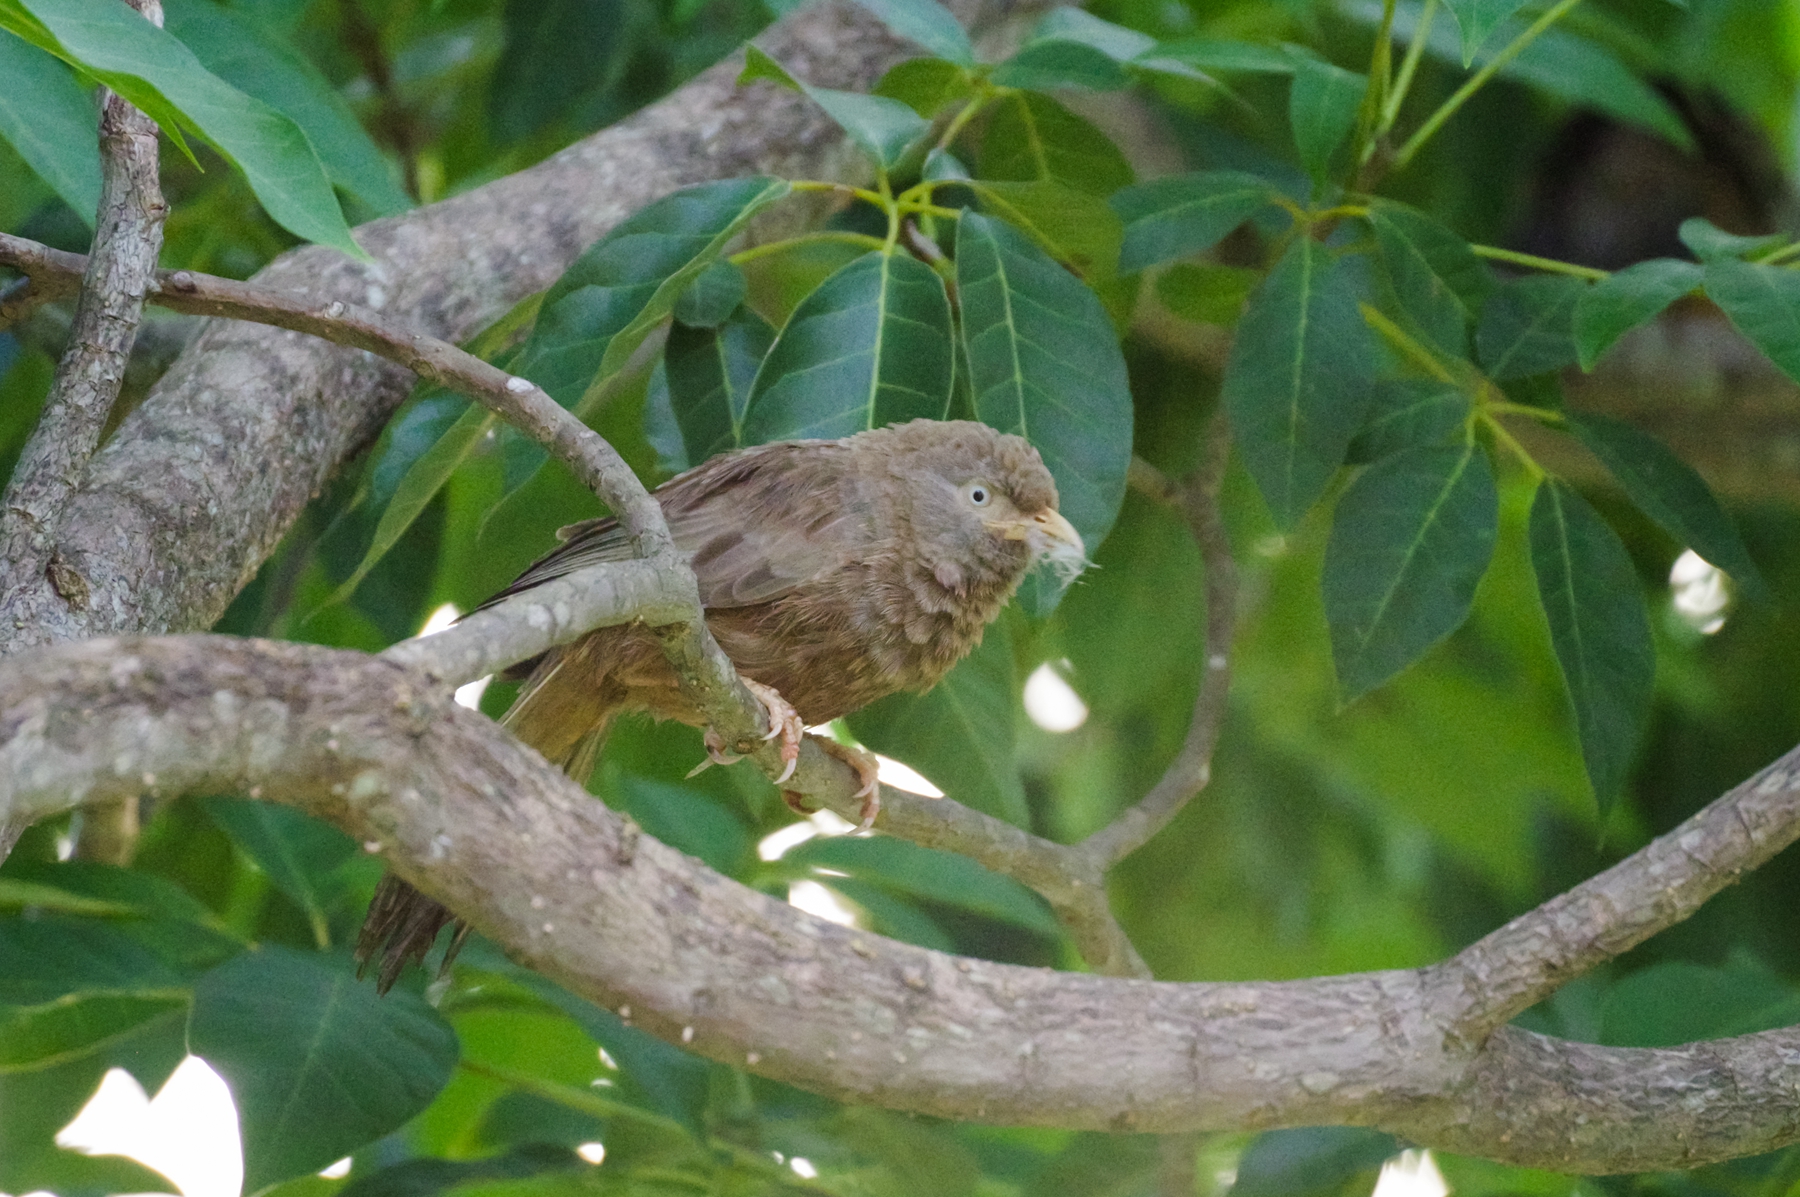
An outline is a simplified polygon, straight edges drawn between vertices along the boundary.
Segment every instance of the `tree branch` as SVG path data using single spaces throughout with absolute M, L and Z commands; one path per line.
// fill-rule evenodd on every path
M 53 552 L 57 527 L 96 447 L 124 378 L 150 279 L 156 268 L 167 208 L 159 187 L 158 126 L 121 96 L 103 90 L 99 122 L 102 182 L 92 257 L 87 259 L 69 338 L 44 403 L 43 413 L 25 446 L 0 503 L 0 595 L 25 587 L 51 589 L 65 605 L 80 610 L 89 602 L 85 581 Z M 162 25 L 161 0 L 131 0 L 131 6 L 153 24 Z
M 1167 984 L 1054 972 L 946 956 L 816 920 L 642 836 L 487 720 L 456 706 L 435 679 L 353 652 L 212 636 L 59 645 L 0 662 L 0 814 L 44 815 L 74 804 L 138 795 L 247 790 L 299 806 L 382 848 L 404 877 L 457 908 L 515 957 L 655 1033 L 712 1057 L 834 1096 L 944 1117 L 1089 1129 L 1164 1131 L 1349 1123 L 1382 1127 L 1421 1143 L 1541 1167 L 1592 1173 L 1682 1167 L 1772 1149 L 1800 1138 L 1800 1032 L 1792 1029 L 1665 1050 L 1600 1048 L 1502 1028 L 1477 1046 L 1453 1031 L 1467 1004 L 1440 967 L 1262 984 Z M 1685 915 L 1699 897 L 1767 856 L 1800 828 L 1800 749 L 1595 881 L 1622 906 L 1573 891 L 1501 932 L 1516 941 L 1531 921 L 1556 924 L 1560 942 L 1622 946 Z
M 1161 478 L 1148 484 L 1184 513 L 1201 554 L 1206 590 L 1202 678 L 1184 743 L 1156 785 L 1144 797 L 1082 843 L 1081 848 L 1107 869 L 1150 841 L 1209 783 L 1211 762 L 1228 705 L 1231 650 L 1236 621 L 1237 571 L 1218 502 L 1229 458 L 1230 438 L 1222 406 L 1207 424 L 1201 464 L 1191 477 L 1178 487 Z M 1155 468 L 1134 458 L 1132 471 L 1140 477 Z

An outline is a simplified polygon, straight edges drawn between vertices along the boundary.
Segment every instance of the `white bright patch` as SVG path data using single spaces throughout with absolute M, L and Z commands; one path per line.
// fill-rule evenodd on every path
M 1684 551 L 1673 564 L 1669 577 L 1674 609 L 1684 622 L 1706 635 L 1714 634 L 1724 626 L 1725 618 L 1723 613 L 1730 600 L 1723 573 L 1690 549 Z
M 897 760 L 876 753 L 879 782 L 894 788 L 932 798 L 942 798 L 945 793 L 928 779 L 909 766 Z
M 1451 1189 L 1429 1150 L 1406 1150 L 1384 1164 L 1371 1197 L 1447 1197 Z
M 461 613 L 454 603 L 444 603 L 432 611 L 416 635 L 418 637 L 430 636 L 446 629 L 456 622 Z
M 1023 704 L 1028 715 L 1039 727 L 1054 733 L 1069 732 L 1081 726 L 1088 719 L 1089 709 L 1072 687 L 1049 662 L 1044 662 L 1028 677 L 1023 690 Z
M 575 1149 L 578 1156 L 590 1164 L 597 1165 L 602 1163 L 607 1153 L 603 1143 L 596 1141 L 581 1144 Z
M 819 834 L 819 830 L 810 820 L 804 819 L 769 834 L 759 841 L 757 848 L 759 859 L 766 861 L 777 861 L 789 850 Z
M 353 1161 L 351 1157 L 345 1157 L 317 1172 L 318 1176 L 325 1179 L 340 1179 L 349 1175 L 352 1171 Z
M 833 891 L 816 881 L 802 880 L 789 883 L 788 896 L 789 903 L 799 909 L 823 919 L 846 926 L 857 926 L 857 913 Z
M 807 1158 L 795 1156 L 788 1162 L 791 1170 L 803 1179 L 815 1179 L 818 1175 L 818 1170 Z
M 175 1070 L 152 1101 L 134 1078 L 122 1069 L 109 1069 L 93 1097 L 71 1123 L 56 1136 L 57 1145 L 92 1155 L 123 1155 L 136 1160 L 168 1177 L 185 1197 L 239 1197 L 243 1176 L 237 1114 L 225 1082 L 200 1057 L 188 1056 Z
M 444 603 L 432 611 L 414 638 L 430 636 L 447 629 L 460 618 L 461 612 L 454 603 Z M 471 709 L 478 709 L 484 691 L 492 679 L 492 674 L 458 687 L 454 697 L 457 703 Z
M 455 691 L 454 699 L 456 703 L 471 709 L 479 709 L 482 695 L 494 676 L 490 674 L 460 687 Z

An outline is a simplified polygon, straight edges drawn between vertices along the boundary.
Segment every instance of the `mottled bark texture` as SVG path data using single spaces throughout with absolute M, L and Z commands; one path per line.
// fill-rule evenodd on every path
M 55 552 L 56 534 L 119 395 L 162 244 L 167 206 L 160 191 L 157 124 L 123 98 L 103 89 L 99 123 L 102 181 L 94 244 L 68 336 L 39 422 L 25 445 L 0 502 L 0 612 L 11 606 L 10 588 L 55 593 L 60 603 L 79 612 L 90 598 L 81 572 Z M 161 0 L 138 0 L 133 4 L 152 24 L 162 25 Z
M 1792 1029 L 1666 1050 L 1597 1048 L 1504 1029 L 1473 1045 L 1456 1033 L 1461 987 L 1444 983 L 1462 965 L 1260 984 L 1172 984 L 1070 974 L 947 956 L 816 920 L 644 837 L 489 721 L 456 706 L 439 684 L 394 662 L 318 647 L 200 636 L 89 642 L 32 651 L 0 663 L 0 817 L 136 795 L 245 791 L 299 806 L 381 849 L 404 877 L 446 900 L 519 959 L 649 1030 L 713 1057 L 833 1096 L 944 1117 L 1103 1130 L 1164 1131 L 1347 1123 L 1382 1127 L 1421 1144 L 1580 1173 L 1672 1168 L 1773 1149 L 1800 1137 L 1800 1032 Z M 1747 862 L 1792 839 L 1800 814 L 1792 755 L 1594 882 L 1594 892 L 1518 920 L 1511 937 L 1536 918 L 1550 941 L 1599 936 L 1612 917 L 1602 894 L 1634 902 L 1657 887 L 1716 892 Z M 1687 851 L 1718 819 L 1743 830 L 1710 858 Z M 1686 904 L 1653 908 L 1672 922 Z
M 0 605 L 0 651 L 92 635 L 205 628 L 214 622 L 340 462 L 369 442 L 411 386 L 411 374 L 360 351 L 338 348 L 297 333 L 220 322 L 203 332 L 97 456 L 70 505 L 56 548 L 72 586 L 85 589 L 88 601 L 79 607 L 32 577 Z M 655 105 L 528 170 L 430 207 L 359 227 L 356 239 L 376 260 L 359 264 L 332 250 L 310 246 L 282 256 L 257 278 L 322 306 L 335 299 L 360 305 L 427 335 L 455 342 L 488 324 L 524 296 L 547 287 L 578 252 L 630 213 L 681 185 L 765 171 L 795 176 L 838 177 L 855 162 L 836 127 L 802 96 L 768 87 L 739 91 L 735 55 Z M 859 9 L 826 3 L 792 15 L 760 39 L 765 48 L 808 80 L 834 87 L 867 88 L 889 64 L 913 54 Z M 978 28 L 1021 6 L 1002 0 L 965 0 L 959 14 Z

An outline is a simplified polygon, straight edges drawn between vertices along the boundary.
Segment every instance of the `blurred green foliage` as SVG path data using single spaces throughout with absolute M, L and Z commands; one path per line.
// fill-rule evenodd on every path
M 0 1190 L 101 1194 L 149 1187 L 131 1167 L 56 1150 L 51 1140 L 115 1065 L 154 1091 L 190 1046 L 255 1075 L 256 1038 L 394 1042 L 402 1081 L 368 1123 L 347 1126 L 326 1107 L 284 1138 L 252 1112 L 253 1175 L 284 1197 L 589 1193 L 1142 1194 L 1157 1192 L 1162 1146 L 1149 1138 L 944 1124 L 832 1103 L 683 1053 L 474 943 L 449 979 L 385 1004 L 359 1002 L 343 957 L 380 868 L 334 829 L 238 795 L 155 808 L 129 870 L 67 859 L 80 815 L 36 826 L 0 870 Z M 1160 979 L 1274 979 L 1428 964 L 1643 844 L 1799 741 L 1800 513 L 1776 496 L 1733 495 L 1730 514 L 1767 586 L 1704 636 L 1675 612 L 1667 574 L 1684 542 L 1720 535 L 1704 499 L 1681 500 L 1675 530 L 1635 476 L 1588 490 L 1646 607 L 1656 675 L 1641 745 L 1612 744 L 1623 787 L 1604 819 L 1594 796 L 1531 549 L 1537 480 L 1504 459 L 1497 473 L 1492 559 L 1439 635 L 1403 637 L 1386 682 L 1345 704 L 1325 597 L 1342 455 L 1364 463 L 1465 426 L 1419 387 L 1370 403 L 1426 401 L 1420 420 L 1331 430 L 1337 456 L 1270 509 L 1270 463 L 1240 452 L 1222 498 L 1243 579 L 1232 695 L 1209 789 L 1112 877 L 1115 909 Z M 1321 197 L 1348 163 L 1381 5 L 1367 0 L 1100 0 L 1091 11 L 1122 29 L 1063 16 L 1006 76 L 1017 87 L 1134 87 L 1167 137 L 1171 171 L 1244 172 L 1261 182 L 1245 206 L 1207 224 L 1217 173 L 1172 216 L 1151 188 L 1106 208 L 1134 172 L 1078 96 L 1015 92 L 926 162 L 907 162 L 902 103 L 928 116 L 973 94 L 959 68 L 910 66 L 882 85 L 894 107 L 840 106 L 898 177 L 978 178 L 933 197 L 1011 220 L 1003 249 L 1074 262 L 1121 328 L 1155 294 L 1173 316 L 1227 328 L 1260 303 L 1257 285 L 1289 243 L 1285 207 Z M 1541 400 L 1548 375 L 1698 282 L 1700 266 L 1612 276 L 1613 308 L 1584 314 L 1571 281 L 1507 283 L 1491 308 L 1463 241 L 1527 249 L 1582 241 L 1580 205 L 1564 203 L 1585 135 L 1687 141 L 1666 160 L 1715 163 L 1741 140 L 1742 209 L 1772 213 L 1791 176 L 1800 17 L 1759 0 L 1591 0 L 1471 100 L 1380 187 L 1394 205 L 1294 252 L 1347 264 L 1382 255 L 1381 279 L 1344 266 L 1346 303 L 1370 296 L 1425 345 L 1477 360 L 1523 404 Z M 772 19 L 754 0 L 244 0 L 209 20 L 209 0 L 187 0 L 170 29 L 242 30 L 307 98 L 340 140 L 318 149 L 352 224 L 411 202 L 429 203 L 520 169 L 678 86 Z M 1094 571 L 1008 615 L 960 685 L 1001 709 L 977 779 L 962 781 L 967 739 L 932 738 L 933 716 L 899 699 L 851 728 L 965 799 L 1062 841 L 1091 833 L 1150 788 L 1183 739 L 1204 656 L 1200 555 L 1175 512 L 1117 488 L 1096 505 Z M 372 650 L 414 633 L 442 603 L 467 611 L 552 545 L 556 526 L 600 514 L 596 500 L 513 432 L 487 421 L 444 448 L 465 403 L 423 390 L 308 509 L 218 628 Z M 886 840 L 812 839 L 766 861 L 757 845 L 794 820 L 771 787 L 742 768 L 685 776 L 702 751 L 692 730 L 633 721 L 617 730 L 590 788 L 658 838 L 767 893 L 822 885 L 874 931 L 931 947 L 1031 965 L 1080 966 L 1036 896 L 961 859 Z M 1800 1021 L 1800 867 L 1785 857 L 1520 1020 L 1537 1030 L 1609 1044 L 1665 1045 Z M 690 291 L 670 352 L 750 355 L 635 374 L 568 400 L 651 482 L 743 437 L 744 397 L 774 329 L 867 247 L 823 240 L 749 264 L 710 305 Z M 244 278 L 293 243 L 237 172 L 200 142 L 165 155 L 169 264 Z M 1398 1144 L 1368 1131 L 1305 1129 L 1195 1140 L 1200 1192 L 1365 1194 Z M 1139 327 L 1123 341 L 1133 406 L 1107 430 L 1170 477 L 1192 470 L 1228 362 Z M 1456 1193 L 1781 1194 L 1800 1186 L 1800 1157 L 1790 1152 L 1680 1175 L 1580 1179 L 1440 1156 Z M 1719 213 L 1691 206 L 1634 234 L 1642 259 L 1696 252 L 1713 296 L 1777 362 L 1800 350 L 1756 324 L 1757 252 L 1673 221 Z M 26 148 L 17 123 L 0 128 L 0 229 L 81 249 L 87 220 L 58 198 L 79 190 Z M 49 382 L 53 333 L 36 326 L 0 333 L 0 473 L 11 469 Z M 1410 131 L 1462 84 L 1466 28 L 1441 11 L 1394 128 Z M 1045 731 L 1019 705 L 1023 680 L 1046 665 L 1076 690 L 1088 717 L 1070 732 Z M 959 349 L 953 410 L 996 418 L 999 400 Z M 477 341 L 490 358 L 516 351 L 534 306 Z M 263 1079 L 299 1092 L 329 1083 L 301 1061 Z M 1356 347 L 1357 374 L 1392 368 L 1392 343 Z M 296 1177 L 356 1144 L 349 1178 Z M 839 234 L 885 234 L 866 208 L 833 218 Z M 1163 213 L 1187 240 L 1142 232 L 1145 213 Z M 274 990 L 303 997 L 244 1015 L 244 1002 Z M 956 58 L 958 42 L 929 21 L 918 35 Z M 1286 312 L 1318 301 L 1284 274 Z M 1393 29 L 1410 37 L 1420 6 L 1400 4 Z M 492 685 L 482 706 L 503 711 L 511 687 Z M 919 227 L 951 245 L 944 215 Z M 327 1020 L 318 994 L 350 995 Z M 604 1142 L 600 1167 L 573 1149 Z

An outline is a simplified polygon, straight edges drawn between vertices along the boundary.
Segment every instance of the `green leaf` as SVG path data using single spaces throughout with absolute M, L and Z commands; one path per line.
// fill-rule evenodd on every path
M 1341 1197 L 1371 1190 L 1382 1163 L 1400 1150 L 1392 1135 L 1357 1127 L 1311 1127 L 1264 1132 L 1243 1152 L 1231 1192 L 1234 1197 Z
M 899 165 L 909 149 L 929 131 L 930 123 L 903 102 L 883 96 L 816 88 L 798 79 L 753 44 L 746 45 L 746 65 L 738 82 L 766 79 L 802 92 L 819 105 L 872 160 L 879 169 L 889 172 Z
M 1462 65 L 1466 69 L 1473 61 L 1477 52 L 1497 27 L 1505 24 L 1528 0 L 1446 0 L 1446 5 L 1455 16 L 1461 32 Z
M 623 798 L 617 804 L 648 833 L 664 843 L 701 860 L 717 872 L 738 877 L 755 858 L 748 828 L 736 811 L 686 785 L 678 785 L 617 771 L 609 776 L 608 799 Z
M 352 239 L 326 172 L 305 134 L 291 119 L 211 74 L 177 38 L 112 0 L 0 0 L 0 24 L 110 87 L 151 116 L 176 141 L 183 127 L 199 133 L 242 171 L 267 214 L 299 237 L 335 247 L 357 258 L 366 257 Z
M 1128 273 L 1208 249 L 1244 222 L 1276 201 L 1277 192 L 1264 180 L 1241 171 L 1197 172 L 1154 180 L 1119 191 L 1109 202 L 1124 224 L 1119 270 Z
M 927 694 L 893 694 L 845 717 L 853 734 L 868 747 L 911 765 L 959 802 L 1022 827 L 1029 824 L 1029 816 L 1015 752 L 1016 716 L 1020 689 L 1005 623 L 990 624 L 983 643 Z
M 1080 41 L 1054 39 L 1031 42 L 995 69 L 990 79 L 995 86 L 1038 90 L 1069 88 L 1100 91 L 1118 90 L 1131 85 L 1131 77 L 1118 62 L 1104 52 Z
M 1159 44 L 1154 52 L 1157 57 L 1172 59 L 1211 73 L 1242 73 L 1291 75 L 1295 68 L 1295 58 L 1279 47 L 1238 41 L 1193 38 L 1168 41 Z
M 316 611 L 346 601 L 401 538 L 443 486 L 497 424 L 497 417 L 480 407 L 467 403 L 461 416 L 405 468 L 379 518 L 370 544 L 349 576 L 317 607 Z
M 1578 439 L 1605 464 L 1640 510 L 1653 519 L 1676 540 L 1727 573 L 1752 595 L 1767 596 L 1768 589 L 1732 522 L 1700 475 L 1659 441 L 1625 422 L 1597 413 L 1579 414 L 1567 413 L 1568 426 Z
M 1084 44 L 1121 63 L 1127 63 L 1157 49 L 1157 41 L 1148 35 L 1105 20 L 1079 8 L 1060 5 L 1045 14 L 1032 33 L 1030 41 L 1062 40 Z
M 1485 297 L 1495 288 L 1492 275 L 1467 242 L 1420 212 L 1392 201 L 1376 200 L 1371 205 L 1369 220 L 1377 239 L 1380 259 L 1397 301 L 1409 324 L 1434 346 L 1457 358 L 1468 356 L 1468 330 Z
M 746 445 L 786 439 L 833 438 L 920 417 L 943 418 L 948 406 L 952 374 L 950 309 L 942 281 L 930 268 L 908 255 L 870 252 L 836 271 L 800 303 L 768 352 L 752 386 L 742 433 Z
M 974 52 L 968 36 L 952 13 L 934 0 L 855 0 L 859 5 L 874 15 L 895 34 L 924 48 L 937 57 L 964 66 L 974 65 Z
M 1706 295 L 1724 311 L 1734 326 L 1790 378 L 1800 381 L 1800 273 L 1783 268 L 1745 262 L 1731 257 L 1721 257 L 1705 263 L 1704 278 Z
M 1574 308 L 1588 286 L 1585 281 L 1564 276 L 1528 276 L 1502 284 L 1482 307 L 1475 342 L 1482 366 L 1493 379 L 1502 381 L 1553 371 L 1574 363 L 1578 358 L 1573 325 Z
M 1016 92 L 995 105 L 982 138 L 977 170 L 983 180 L 1003 182 L 1055 181 L 1076 190 L 1104 197 L 1133 182 L 1133 171 L 1120 150 L 1106 134 L 1053 99 L 1035 92 Z
M 481 88 L 486 100 L 487 133 L 496 147 L 548 135 L 566 137 L 590 130 L 608 100 L 645 31 L 628 0 L 538 0 L 532 3 L 505 4 L 492 11 L 499 54 Z
M 95 102 L 76 80 L 69 67 L 49 53 L 17 37 L 0 35 L 0 76 L 9 82 L 0 89 L 0 137 L 12 145 L 22 159 L 90 229 L 94 226 L 101 188 Z
M 1747 956 L 1735 954 L 1722 968 L 1682 961 L 1663 961 L 1634 972 L 1609 987 L 1601 1004 L 1599 1041 L 1615 1047 L 1667 1047 L 1770 1030 L 1800 1022 L 1800 993 L 1782 977 Z
M 1014 228 L 979 214 L 966 212 L 957 231 L 956 264 L 962 328 L 977 418 L 996 428 L 1021 435 L 1037 447 L 1057 483 L 1061 513 L 1077 528 L 1091 556 L 1111 527 L 1122 499 L 1131 451 L 1132 403 L 1123 357 L 1097 297 Z
M 1341 698 L 1348 703 L 1397 674 L 1463 624 L 1493 552 L 1498 526 L 1498 494 L 1486 453 L 1470 441 L 1458 446 L 1416 448 L 1383 459 L 1359 475 L 1338 501 L 1324 563 L 1323 592 Z
M 1260 273 L 1250 269 L 1207 263 L 1177 263 L 1156 276 L 1156 293 L 1159 300 L 1174 314 L 1198 322 L 1229 327 L 1240 318 L 1249 294 L 1261 279 Z
M 985 211 L 1002 217 L 1031 236 L 1052 257 L 1070 266 L 1096 286 L 1116 277 L 1122 230 L 1119 220 L 1101 197 L 1071 188 L 1051 179 L 1037 182 L 973 182 L 969 186 L 979 198 Z
M 425 1107 L 449 1079 L 459 1054 L 456 1036 L 447 1023 L 420 998 L 400 988 L 381 998 L 336 959 L 270 947 L 244 954 L 207 974 L 196 987 L 188 1031 L 189 1046 L 226 1079 L 238 1109 L 247 1192 L 317 1170 L 396 1129 Z
M 692 328 L 712 328 L 724 322 L 742 302 L 747 290 L 747 280 L 742 270 L 728 260 L 717 260 L 700 273 L 681 294 L 676 303 L 673 314 L 677 321 Z
M 1559 480 L 1547 479 L 1540 487 L 1530 515 L 1530 551 L 1539 594 L 1549 624 L 1553 648 L 1564 677 L 1586 768 L 1603 821 L 1624 782 L 1649 713 L 1655 673 L 1655 651 L 1639 581 L 1629 556 L 1616 534 L 1581 496 Z
M 1323 183 L 1331 173 L 1333 155 L 1344 142 L 1353 128 L 1368 85 L 1367 76 L 1345 70 L 1311 56 L 1299 56 L 1295 59 L 1289 106 L 1290 123 L 1301 163 L 1316 183 Z
M 185 1005 L 188 997 L 185 979 L 122 928 L 81 918 L 41 917 L 0 922 L 0 1075 L 48 1068 L 95 1054 L 137 1031 L 147 1022 Z
M 899 893 L 969 911 L 1051 937 L 1061 936 L 1061 926 L 1042 899 L 1016 880 L 991 872 L 965 856 L 883 836 L 872 837 L 830 836 L 811 839 L 784 854 L 784 863 L 843 872 Z
M 330 947 L 329 912 L 340 884 L 330 874 L 359 851 L 356 842 L 337 829 L 290 807 L 245 799 L 215 798 L 202 800 L 207 814 L 285 895 L 292 899 L 306 914 L 320 949 Z
M 290 118 L 304 132 L 334 185 L 353 195 L 379 215 L 389 215 L 410 209 L 414 202 L 398 184 L 387 161 L 360 124 L 350 106 L 313 63 L 287 43 L 266 34 L 261 27 L 231 10 L 203 0 L 170 0 L 164 5 L 166 29 L 177 36 L 210 72 Z
M 1683 221 L 1678 229 L 1678 237 L 1703 263 L 1723 258 L 1741 258 L 1784 245 L 1790 239 L 1786 233 L 1747 236 L 1728 233 L 1701 217 L 1692 217 Z
M 708 267 L 754 215 L 791 192 L 790 184 L 762 176 L 706 183 L 677 191 L 635 213 L 582 253 L 545 296 L 533 331 L 513 370 L 532 380 L 565 407 L 573 406 L 594 382 L 617 372 L 650 329 L 669 315 L 680 294 Z
M 1573 322 L 1581 369 L 1590 371 L 1600 355 L 1624 333 L 1656 316 L 1672 302 L 1702 285 L 1703 270 L 1695 263 L 1674 259 L 1657 259 L 1638 263 L 1609 275 L 1583 292 L 1576 305 Z
M 873 90 L 873 94 L 900 101 L 925 118 L 930 119 L 952 103 L 969 99 L 975 92 L 970 72 L 961 65 L 939 58 L 915 58 L 900 62 L 886 72 Z
M 1368 464 L 1410 449 L 1441 444 L 1466 421 L 1470 408 L 1469 397 L 1459 389 L 1437 381 L 1382 381 L 1373 388 L 1369 418 L 1351 442 L 1346 459 L 1353 464 Z
M 665 350 L 665 369 L 671 409 L 683 443 L 686 462 L 693 464 L 744 444 L 743 427 L 755 376 L 775 338 L 775 331 L 761 316 L 747 308 L 740 308 L 717 328 L 695 329 L 679 324 L 672 328 Z
M 1359 311 L 1353 278 L 1343 262 L 1309 237 L 1299 237 L 1252 296 L 1238 328 L 1222 384 L 1222 395 L 1240 451 L 1279 528 L 1290 529 L 1316 500 L 1338 468 L 1369 407 L 1374 344 Z
M 137 914 L 137 908 L 128 904 L 105 900 L 67 891 L 54 885 L 0 876 L 0 908 L 12 909 L 29 908 L 56 913 L 94 917 Z

